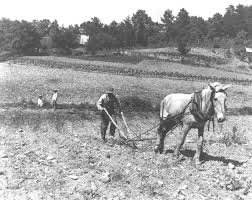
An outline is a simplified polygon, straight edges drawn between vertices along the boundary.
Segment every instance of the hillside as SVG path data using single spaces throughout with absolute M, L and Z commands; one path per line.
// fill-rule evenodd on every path
M 235 72 L 214 68 L 196 66 L 192 66 L 183 64 L 171 62 L 162 62 L 155 60 L 151 60 L 143 61 L 137 64 L 121 63 L 112 62 L 96 61 L 88 61 L 80 59 L 60 57 L 46 56 L 42 57 L 36 56 L 38 57 L 24 57 L 14 60 L 13 63 L 22 63 L 26 65 L 34 65 L 47 67 L 52 68 L 61 68 L 103 73 L 120 74 L 131 76 L 155 77 L 160 78 L 168 78 L 190 80 L 213 81 L 227 82 L 232 83 L 247 84 L 251 84 L 252 79 L 250 75 L 242 73 Z
M 235 54 L 228 49 L 210 49 L 202 48 L 196 47 L 198 48 L 191 48 L 191 49 L 184 59 L 185 59 L 184 63 L 193 66 L 200 66 L 210 68 L 214 68 L 225 71 L 230 72 L 234 72 L 252 75 L 252 65 L 248 63 L 239 60 Z M 181 56 L 176 47 L 167 47 L 166 48 L 148 49 L 141 49 L 137 50 L 129 51 L 129 55 L 139 55 L 164 61 L 179 63 L 181 62 Z
M 121 100 L 129 103 L 123 107 L 128 124 L 132 131 L 139 134 L 155 126 L 158 121 L 158 110 L 150 111 L 143 109 L 139 111 L 126 109 L 137 100 L 141 103 L 151 102 L 147 105 L 158 105 L 163 98 L 168 94 L 176 92 L 192 92 L 206 86 L 207 82 L 152 78 L 137 77 L 88 72 L 70 69 L 29 65 L 6 64 L 0 63 L 0 109 L 1 143 L 0 160 L 1 172 L 0 181 L 1 185 L 0 196 L 7 200 L 20 199 L 66 199 L 70 200 L 95 199 L 139 199 L 143 200 L 150 199 L 182 199 L 189 200 L 216 199 L 223 200 L 228 198 L 250 200 L 252 196 L 252 192 L 250 187 L 251 173 L 252 138 L 250 134 L 251 130 L 251 113 L 239 112 L 235 114 L 234 110 L 251 110 L 252 97 L 250 92 L 252 86 L 233 84 L 228 92 L 228 118 L 224 125 L 216 125 L 215 132 L 205 129 L 205 140 L 203 162 L 199 168 L 195 167 L 192 161 L 196 146 L 197 131 L 191 131 L 181 151 L 179 160 L 172 156 L 173 150 L 181 138 L 180 127 L 168 136 L 165 143 L 165 154 L 155 155 L 153 151 L 155 140 L 149 140 L 136 142 L 138 149 L 133 149 L 124 145 L 120 140 L 117 131 L 115 139 L 107 136 L 108 140 L 105 144 L 100 140 L 99 127 L 100 123 L 99 114 L 95 106 L 97 100 L 107 87 L 114 87 Z M 59 109 L 53 112 L 50 102 L 52 91 L 56 87 L 59 91 Z M 48 103 L 41 109 L 37 108 L 36 103 L 37 97 L 41 94 Z M 156 128 L 141 137 L 146 138 L 156 137 Z M 121 118 L 117 118 L 121 127 Z M 129 137 L 134 137 L 133 133 Z

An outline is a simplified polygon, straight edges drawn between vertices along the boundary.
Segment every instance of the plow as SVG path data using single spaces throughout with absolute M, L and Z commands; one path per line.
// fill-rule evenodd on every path
M 119 133 L 119 137 L 121 141 L 121 143 L 125 143 L 124 144 L 133 148 L 137 148 L 136 143 L 136 142 L 150 140 L 155 140 L 158 138 L 156 137 L 143 137 L 143 136 L 148 134 L 149 132 L 153 130 L 159 126 L 159 122 L 147 130 L 146 130 L 141 133 L 136 133 L 131 130 L 128 125 L 125 117 L 123 112 L 120 112 L 121 117 L 124 125 L 126 129 L 126 132 L 118 125 L 109 113 L 105 107 L 104 109 L 105 113 L 106 113 L 110 120 L 115 126 L 118 129 Z M 166 134 L 170 134 L 173 130 L 179 126 L 179 124 L 175 126 L 174 126 L 172 130 L 171 130 Z M 171 117 L 170 119 L 173 119 L 177 117 L 176 115 L 175 117 Z M 134 136 L 130 138 L 129 135 L 133 135 Z M 167 120 L 169 120 L 168 118 Z
M 160 125 L 160 122 L 155 123 L 155 125 L 148 129 L 140 133 L 136 133 L 131 130 L 128 125 L 125 117 L 123 112 L 119 112 L 124 125 L 126 132 L 121 128 L 111 116 L 107 110 L 106 108 L 103 108 L 110 120 L 115 126 L 118 129 L 119 133 L 120 143 L 133 148 L 137 148 L 136 143 L 137 142 L 151 140 L 157 140 L 157 137 L 143 137 L 145 136 Z M 181 116 L 186 115 L 191 113 L 185 113 L 186 110 L 191 103 L 195 103 L 193 97 L 181 112 L 173 116 L 168 116 L 164 119 L 163 120 L 167 121 L 171 121 L 175 122 L 175 125 L 165 134 L 168 135 L 174 131 L 177 127 L 181 125 L 181 121 L 180 120 Z M 215 131 L 214 116 L 213 116 L 207 120 L 208 122 L 208 132 L 210 129 L 210 124 L 212 121 L 212 126 L 213 132 Z M 133 137 L 129 137 L 130 134 Z
M 154 129 L 158 127 L 159 123 L 154 126 L 151 128 L 147 130 L 142 133 L 138 134 L 134 132 L 130 129 L 128 125 L 125 117 L 123 112 L 120 112 L 121 117 L 124 125 L 126 129 L 126 132 L 119 126 L 111 116 L 107 110 L 108 109 L 104 108 L 105 113 L 106 113 L 110 120 L 115 126 L 118 130 L 119 131 L 119 135 L 121 142 L 133 148 L 137 148 L 135 142 L 140 141 L 150 140 L 154 140 L 158 138 L 157 137 L 147 138 L 143 138 L 141 137 Z M 130 138 L 129 135 L 134 135 L 134 136 Z

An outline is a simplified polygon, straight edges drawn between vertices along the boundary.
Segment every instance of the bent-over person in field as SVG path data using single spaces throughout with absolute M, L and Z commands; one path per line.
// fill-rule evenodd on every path
M 57 101 L 58 95 L 57 90 L 53 90 L 54 94 L 53 92 L 52 101 L 53 109 L 56 110 L 57 108 Z
M 101 109 L 101 127 L 100 125 L 101 133 L 101 137 L 103 141 L 105 141 L 105 137 L 108 126 L 110 123 L 110 135 L 114 137 L 115 133 L 116 126 L 112 123 L 109 117 L 105 111 L 104 108 L 106 109 L 109 114 L 113 119 L 116 123 L 115 113 L 115 109 L 118 109 L 120 113 L 121 112 L 121 108 L 120 104 L 118 100 L 114 94 L 114 90 L 115 89 L 111 88 L 110 89 L 106 91 L 106 93 L 101 96 L 97 103 L 97 107 L 100 111 Z
M 42 95 L 39 95 L 37 103 L 38 107 L 43 107 L 44 103 L 42 97 Z

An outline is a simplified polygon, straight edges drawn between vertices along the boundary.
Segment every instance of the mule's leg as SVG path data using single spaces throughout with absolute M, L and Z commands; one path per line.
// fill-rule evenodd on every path
M 196 152 L 194 156 L 194 160 L 197 166 L 198 165 L 200 164 L 200 157 L 202 152 L 204 139 L 203 136 L 204 130 L 204 126 L 199 128 L 198 129 L 198 134 L 197 147 Z
M 158 136 L 157 143 L 158 143 L 155 148 L 155 153 L 159 153 L 158 152 L 162 153 L 164 148 L 164 143 L 165 137 L 167 132 L 171 130 L 176 124 L 176 122 L 172 120 L 166 121 L 168 120 L 161 120 L 160 123 L 158 130 Z
M 190 129 L 190 126 L 186 125 L 183 125 L 182 129 L 182 133 L 183 135 L 181 141 L 178 145 L 174 151 L 174 155 L 177 156 L 179 156 L 179 153 L 180 149 L 184 143 L 186 137 Z
M 159 152 L 161 153 L 163 152 L 164 146 L 164 140 L 167 132 L 166 129 L 165 121 L 161 120 L 158 128 L 158 133 L 157 144 L 154 150 L 156 154 L 157 153 Z

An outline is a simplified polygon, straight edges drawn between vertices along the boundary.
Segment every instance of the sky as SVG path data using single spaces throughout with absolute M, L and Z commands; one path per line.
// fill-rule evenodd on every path
M 235 6 L 239 4 L 247 5 L 252 5 L 252 0 L 144 0 L 126 0 L 122 1 L 118 0 L 48 0 L 0 0 L 0 18 L 4 17 L 13 20 L 25 20 L 29 21 L 36 20 L 49 19 L 50 21 L 57 20 L 59 24 L 65 26 L 77 24 L 79 25 L 95 16 L 99 18 L 104 23 L 108 24 L 114 20 L 120 22 L 128 16 L 132 16 L 138 9 L 143 9 L 156 23 L 156 21 L 160 22 L 160 19 L 163 15 L 165 10 L 170 9 L 173 13 L 176 16 L 180 9 L 184 8 L 188 11 L 190 16 L 197 16 L 206 19 L 213 16 L 217 12 L 224 14 L 227 7 L 231 4 Z

